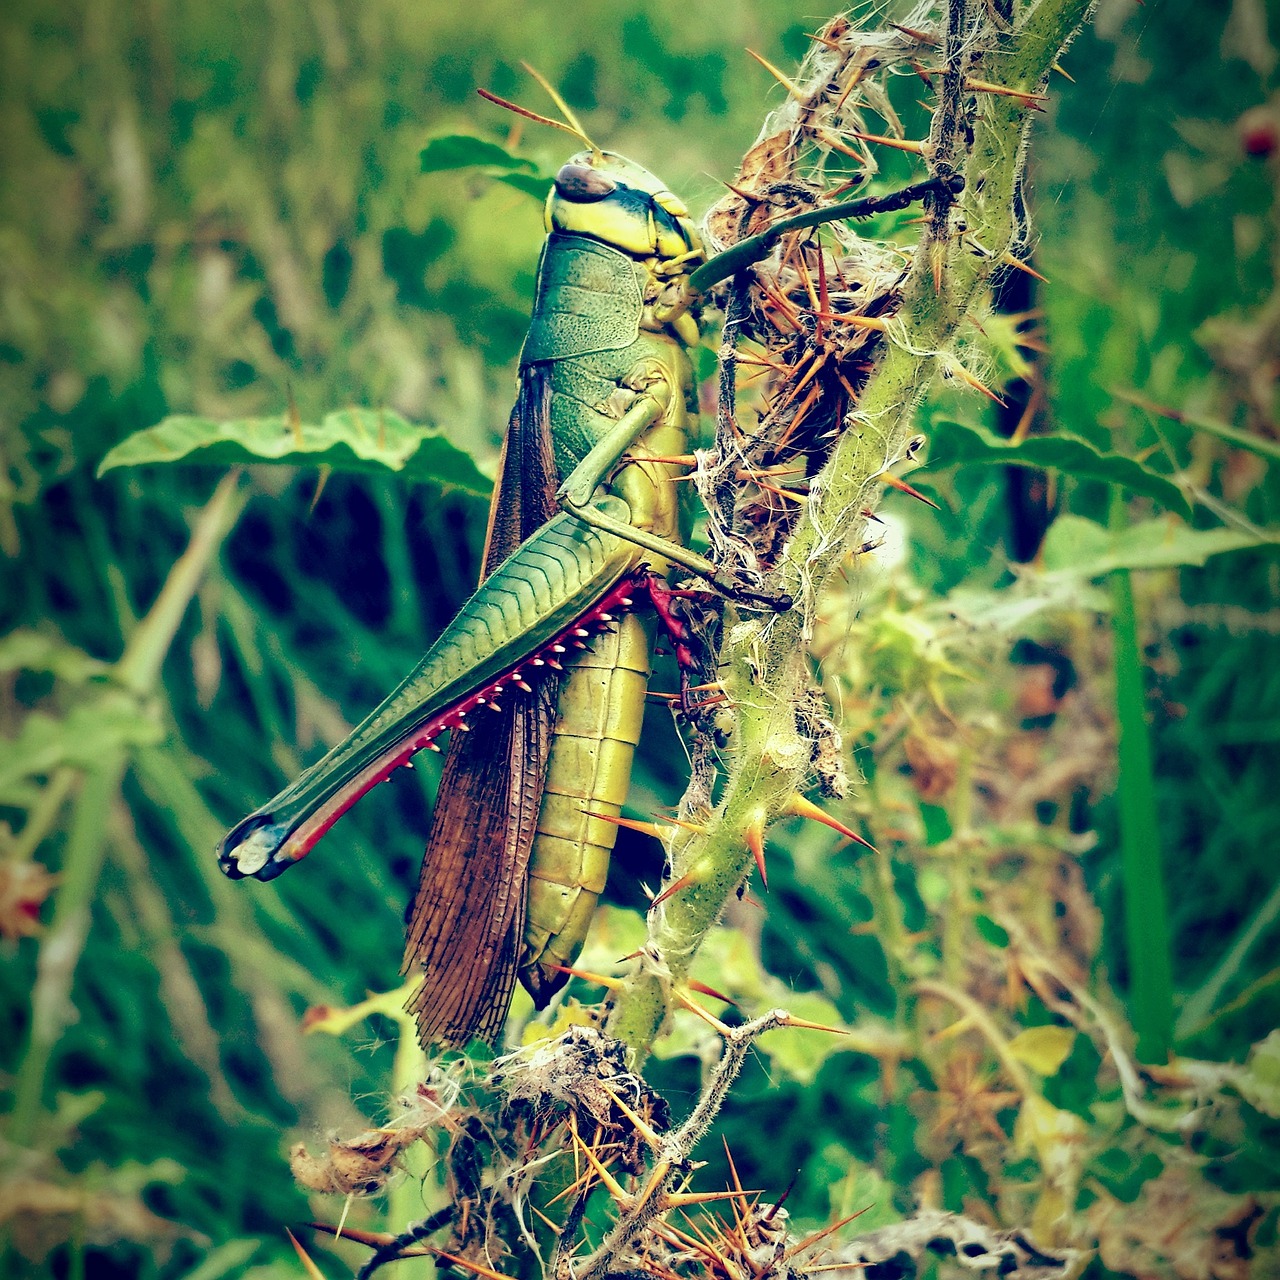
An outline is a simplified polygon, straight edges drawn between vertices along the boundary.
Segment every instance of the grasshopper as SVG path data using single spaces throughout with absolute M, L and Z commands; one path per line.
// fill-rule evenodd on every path
M 339 745 L 229 832 L 217 848 L 226 875 L 270 880 L 304 856 L 352 804 L 450 729 L 450 745 L 408 928 L 404 968 L 422 973 L 412 1002 L 423 1043 L 461 1044 L 498 1035 L 518 976 L 540 1008 L 565 983 L 602 892 L 639 735 L 649 671 L 653 621 L 634 608 L 647 594 L 678 634 L 663 581 L 677 565 L 742 601 L 778 608 L 790 602 L 744 586 L 681 543 L 675 458 L 686 453 L 698 406 L 689 352 L 700 340 L 696 303 L 707 287 L 762 258 L 782 231 L 907 204 L 937 187 L 925 182 L 883 199 L 850 202 L 786 220 L 708 260 L 686 206 L 641 165 L 595 147 L 556 94 L 568 126 L 496 99 L 501 105 L 573 133 L 588 145 L 557 172 L 546 205 L 547 234 L 488 526 L 481 584 L 404 682 Z

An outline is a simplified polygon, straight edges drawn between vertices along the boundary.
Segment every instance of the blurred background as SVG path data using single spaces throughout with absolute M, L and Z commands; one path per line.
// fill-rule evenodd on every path
M 210 855 L 220 832 L 334 742 L 407 671 L 475 582 L 486 511 L 483 480 L 449 488 L 304 468 L 144 467 L 94 475 L 111 445 L 175 412 L 229 419 L 371 407 L 441 430 L 491 475 L 510 402 L 542 230 L 538 201 L 474 171 L 422 174 L 419 153 L 431 137 L 460 132 L 512 144 L 547 166 L 573 147 L 478 100 L 477 85 L 545 110 L 521 58 L 556 82 L 597 140 L 655 169 L 700 214 L 715 200 L 781 89 L 743 48 L 790 68 L 822 19 L 784 3 L 564 5 L 238 0 L 215 6 L 12 0 L 0 22 L 0 721 L 0 1083 L 6 1102 L 0 1221 L 13 1274 L 140 1278 L 299 1275 L 282 1227 L 342 1213 L 341 1199 L 309 1200 L 292 1182 L 285 1151 L 383 1118 L 395 1073 L 397 1024 L 377 1014 L 336 1035 L 303 1034 L 303 1014 L 397 987 L 404 908 L 415 878 L 436 773 L 430 764 L 361 805 L 306 864 L 270 887 L 223 882 Z M 1044 473 L 941 454 L 912 479 L 941 509 L 888 495 L 886 542 L 831 605 L 819 644 L 855 780 L 844 816 L 861 818 L 884 856 L 858 859 L 821 834 L 775 832 L 769 897 L 713 948 L 703 977 L 718 988 L 770 996 L 760 968 L 868 1032 L 861 1051 L 759 1060 L 720 1119 L 745 1184 L 778 1193 L 800 1171 L 791 1212 L 811 1226 L 871 1203 L 884 1221 L 923 1198 L 1007 1225 L 1034 1220 L 1061 1240 L 1105 1242 L 1092 1274 L 1245 1275 L 1186 1263 L 1138 1224 L 1184 1218 L 1237 1259 L 1275 1239 L 1276 1125 L 1257 1045 L 1279 1022 L 1276 783 L 1280 775 L 1280 581 L 1274 549 L 1280 320 L 1275 237 L 1280 145 L 1274 18 L 1259 0 L 1217 5 L 1107 0 L 1069 55 L 1033 134 L 1030 200 L 1041 284 L 1006 285 L 1007 412 L 946 391 L 921 416 L 1011 434 L 1067 432 L 1185 483 L 1192 519 L 1066 465 Z M 1107 1043 L 1038 995 L 1012 995 L 1011 924 L 1057 977 L 1098 1002 L 1098 1020 L 1157 1067 L 1170 1050 L 1253 1074 L 1201 1105 L 1173 1078 L 1148 1077 L 1169 1123 L 1143 1122 L 1117 1082 Z M 1022 1040 L 1035 1095 L 1002 1079 L 993 1039 L 935 1036 L 957 1008 L 922 1000 L 920 981 L 945 981 L 999 1015 L 1006 1041 Z M 661 867 L 657 848 L 623 831 L 597 962 L 607 965 Z M 679 799 L 684 757 L 660 705 L 650 715 L 632 801 L 638 817 Z M 677 1107 L 696 1091 L 700 1063 L 677 1042 L 653 1074 Z M 1117 724 L 1147 742 L 1153 759 L 1117 768 Z M 367 1227 L 401 1226 L 381 1203 L 354 1211 Z M 1147 538 L 1130 556 L 1112 554 L 1122 522 Z M 886 186 L 914 172 L 887 162 Z M 1235 540 L 1178 541 L 1217 529 Z

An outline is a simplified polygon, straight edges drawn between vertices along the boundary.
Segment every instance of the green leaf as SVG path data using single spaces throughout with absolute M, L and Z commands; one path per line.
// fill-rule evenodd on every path
M 974 924 L 977 932 L 989 945 L 1001 949 L 1005 948 L 1009 945 L 1010 937 L 1007 931 L 995 921 L 988 916 L 980 914 L 974 917 Z
M 944 808 L 921 801 L 919 805 L 922 822 L 924 827 L 926 844 L 931 847 L 939 845 L 951 838 L 953 831 L 949 816 Z
M 104 687 L 100 696 L 79 702 L 62 718 L 37 710 L 26 716 L 13 740 L 0 748 L 0 803 L 24 807 L 24 785 L 29 779 L 44 777 L 63 764 L 90 770 L 119 748 L 135 748 L 163 741 L 165 731 L 159 721 L 133 699 L 110 687 Z
M 1049 1077 L 1057 1073 L 1069 1056 L 1074 1045 L 1076 1033 L 1073 1029 L 1054 1025 L 1043 1025 L 1026 1029 L 1009 1041 L 1008 1050 L 1015 1059 L 1030 1067 L 1042 1076 Z
M 943 419 L 933 420 L 927 468 L 934 470 L 957 465 L 1009 465 L 1062 471 L 1075 476 L 1121 486 L 1190 518 L 1191 508 L 1184 494 L 1171 480 L 1148 469 L 1133 458 L 1113 453 L 1104 453 L 1082 438 L 1060 433 L 1044 436 L 1031 436 L 1015 444 L 979 426 Z
M 35 630 L 19 629 L 0 639 L 0 673 L 23 671 L 46 673 L 73 684 L 82 684 L 92 678 L 107 673 L 108 665 L 81 650 Z
M 389 470 L 409 480 L 487 498 L 492 482 L 479 471 L 472 458 L 436 429 L 414 426 L 392 411 L 353 408 L 327 414 L 320 424 L 302 423 L 283 415 L 223 421 L 188 415 L 170 416 L 154 426 L 128 436 L 109 451 L 98 468 L 99 475 L 117 467 L 184 460 L 221 466 L 266 462 L 297 466 L 328 466 L 337 471 L 382 474 Z
M 534 198 L 540 204 L 545 201 L 551 186 L 551 179 L 540 175 L 515 172 L 494 175 L 496 180 Z
M 1063 515 L 1051 525 L 1042 548 L 1041 561 L 1046 573 L 1088 578 L 1100 577 L 1119 569 L 1155 569 L 1204 564 L 1212 555 L 1264 545 L 1275 545 L 1275 540 L 1245 531 L 1225 529 L 1199 530 L 1165 519 L 1152 520 L 1112 530 L 1079 516 Z
M 1254 1045 L 1244 1069 L 1240 1070 L 1236 1080 L 1237 1087 L 1242 1096 L 1256 1109 L 1273 1118 L 1280 1117 L 1280 1030 L 1273 1030 L 1264 1040 Z
M 478 166 L 508 170 L 536 171 L 537 166 L 530 160 L 514 155 L 499 144 L 487 139 L 465 134 L 449 134 L 430 139 L 420 153 L 421 171 L 425 173 L 446 171 Z

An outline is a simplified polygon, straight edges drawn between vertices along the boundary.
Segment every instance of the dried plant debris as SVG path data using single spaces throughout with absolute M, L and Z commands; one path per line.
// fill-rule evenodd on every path
M 1081 1273 L 1090 1255 L 1074 1249 L 1041 1250 L 1022 1231 L 995 1231 L 964 1216 L 923 1208 L 907 1220 L 864 1235 L 820 1258 L 825 1275 L 839 1277 L 845 1270 L 866 1280 L 913 1280 L 917 1275 L 1015 1277 L 1019 1280 L 1072 1280 Z
M 346 1140 L 330 1137 L 324 1155 L 312 1155 L 304 1144 L 298 1144 L 290 1151 L 290 1166 L 296 1180 L 309 1190 L 331 1194 L 370 1196 L 383 1190 L 389 1178 L 399 1167 L 402 1152 L 422 1138 L 427 1130 L 417 1125 L 370 1130 Z
M 721 406 L 716 452 L 701 460 L 705 474 L 699 486 L 724 519 L 712 536 L 721 546 L 749 546 L 757 565 L 773 564 L 815 477 L 852 412 L 901 302 L 899 290 L 912 262 L 914 245 L 860 237 L 845 219 L 783 235 L 771 255 L 732 284 L 722 349 Z M 866 214 L 905 207 L 910 201 L 892 193 L 871 197 L 870 186 L 877 173 L 876 146 L 896 147 L 926 159 L 938 159 L 930 144 L 907 140 L 892 99 L 897 79 L 914 99 L 943 39 L 935 6 L 923 6 L 904 24 L 880 31 L 860 29 L 841 15 L 818 33 L 797 76 L 784 82 L 788 98 L 768 119 L 727 194 L 708 214 L 704 228 L 710 250 L 721 251 L 785 218 L 866 197 Z M 747 426 L 733 399 L 743 378 L 758 382 L 753 403 L 757 423 Z M 937 192 L 917 191 L 932 208 L 958 179 L 934 176 Z
M 630 1174 L 642 1171 L 645 1151 L 632 1116 L 638 1116 L 653 1130 L 661 1132 L 670 1125 L 668 1104 L 640 1077 L 626 1068 L 626 1046 L 591 1027 L 573 1026 L 560 1037 L 498 1060 L 495 1066 L 494 1084 L 506 1093 L 508 1120 L 522 1114 L 530 1116 L 536 1125 L 555 1124 L 572 1117 L 581 1133 L 598 1133 L 596 1143 L 615 1144 L 621 1167 Z

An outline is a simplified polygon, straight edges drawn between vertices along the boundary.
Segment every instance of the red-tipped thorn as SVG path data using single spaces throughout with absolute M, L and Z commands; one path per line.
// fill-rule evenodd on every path
M 695 979 L 687 979 L 686 984 L 690 990 L 709 996 L 730 1005 L 737 1007 L 736 1001 L 712 987 Z
M 764 825 L 762 819 L 758 817 L 750 822 L 742 833 L 744 840 L 752 855 L 761 878 L 762 884 L 767 892 L 768 886 L 764 842 Z
M 902 479 L 887 471 L 881 473 L 877 478 L 887 485 L 900 491 L 922 502 L 936 510 L 941 510 L 940 505 L 932 500 Z
M 803 796 L 796 794 L 789 801 L 784 811 L 791 815 L 812 820 L 824 824 L 869 850 L 877 852 L 874 846 L 860 834 L 831 816 Z
M 676 893 L 697 882 L 692 872 L 687 872 L 662 890 L 652 901 L 650 905 L 650 910 L 656 908 Z

